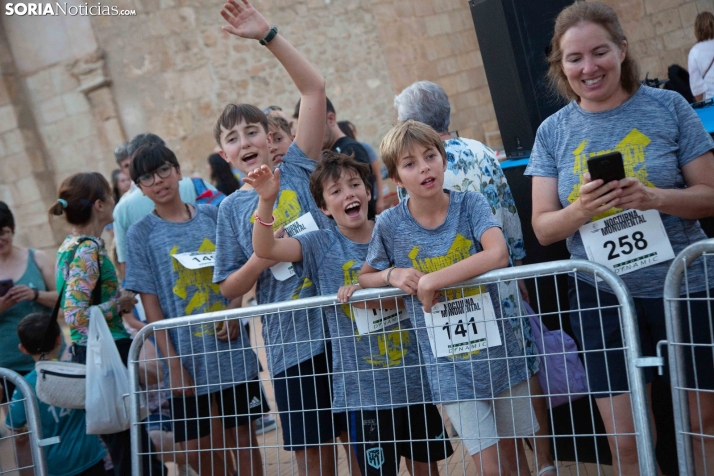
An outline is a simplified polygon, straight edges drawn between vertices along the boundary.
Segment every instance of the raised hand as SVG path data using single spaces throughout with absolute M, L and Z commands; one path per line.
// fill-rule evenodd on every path
M 224 6 L 220 13 L 229 25 L 221 27 L 224 31 L 243 38 L 261 40 L 269 33 L 271 27 L 260 13 L 246 0 L 229 0 Z
M 267 166 L 263 164 L 260 168 L 256 169 L 243 178 L 244 182 L 252 186 L 256 191 L 261 199 L 273 203 L 277 197 L 280 189 L 280 172 L 277 168 L 273 174 L 272 170 Z

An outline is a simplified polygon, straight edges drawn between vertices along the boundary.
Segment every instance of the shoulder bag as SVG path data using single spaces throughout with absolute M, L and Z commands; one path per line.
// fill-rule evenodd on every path
M 37 373 L 36 394 L 39 400 L 49 405 L 61 408 L 74 409 L 85 409 L 86 365 L 70 362 L 44 360 L 44 352 L 41 358 L 34 367 Z M 43 344 L 38 351 L 43 348 L 47 348 L 53 344 L 46 342 L 50 339 L 49 333 L 53 323 L 57 321 L 60 306 L 63 299 L 66 287 L 66 282 L 60 293 L 42 340 Z M 99 266 L 99 277 L 92 293 L 92 305 L 97 305 L 101 303 L 101 266 Z M 79 245 L 85 241 L 95 241 L 90 238 L 85 238 L 78 243 L 69 260 L 71 265 Z

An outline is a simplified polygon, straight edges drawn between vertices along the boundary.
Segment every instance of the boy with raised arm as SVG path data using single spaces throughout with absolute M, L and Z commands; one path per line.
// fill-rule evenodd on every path
M 259 196 L 252 190 L 239 190 L 223 201 L 219 210 L 216 263 L 213 280 L 218 283 L 224 296 L 234 299 L 249 291 L 257 280 L 256 297 L 260 305 L 317 295 L 312 281 L 301 278 L 302 270 L 299 264 L 277 263 L 258 258 L 253 254 L 252 237 L 253 222 L 261 220 L 276 230 L 282 225 L 287 230 L 328 228 L 332 226 L 316 205 L 309 192 L 309 177 L 314 168 L 321 149 L 326 119 L 325 80 L 300 53 L 245 0 L 238 2 L 231 0 L 221 13 L 229 24 L 223 29 L 242 38 L 260 40 L 285 68 L 301 94 L 303 109 L 294 142 L 283 157 L 280 169 L 283 177 L 277 205 L 270 216 L 254 216 Z M 325 331 L 320 309 L 286 312 L 263 316 L 263 332 L 269 369 L 273 380 L 276 401 L 281 421 L 284 448 L 294 453 L 299 473 L 330 475 L 335 471 L 333 447 L 328 445 L 323 450 L 318 445 L 331 442 L 338 433 L 331 410 L 329 367 L 325 351 Z M 215 124 L 214 135 L 221 149 L 220 154 L 245 175 L 261 165 L 273 167 L 270 136 L 266 115 L 254 105 L 227 105 Z
M 528 399 L 511 397 L 528 397 L 528 386 L 520 348 L 511 327 L 502 325 L 496 285 L 459 288 L 444 293 L 439 290 L 509 264 L 508 252 L 503 234 L 484 197 L 474 192 L 459 193 L 443 190 L 446 155 L 438 134 L 429 126 L 410 120 L 396 125 L 381 142 L 381 156 L 393 181 L 409 191 L 409 199 L 384 212 L 376 224 L 366 260 L 358 279 L 362 287 L 397 286 L 412 297 L 405 300 L 425 360 L 434 403 L 441 403 L 482 474 L 529 474 L 527 460 L 517 457 L 514 437 L 533 435 L 537 425 Z
M 335 221 L 337 228 L 313 231 L 290 238 L 275 239 L 271 228 L 263 225 L 263 217 L 271 215 L 280 187 L 280 169 L 273 174 L 269 167 L 264 166 L 249 174 L 244 180 L 253 186 L 260 197 L 256 213 L 261 219 L 253 227 L 253 246 L 257 256 L 277 261 L 302 262 L 303 275 L 314 283 L 321 295 L 337 294 L 344 305 L 326 308 L 325 313 L 331 338 L 333 375 L 333 410 L 350 436 L 350 444 L 355 446 L 357 459 L 362 475 L 398 474 L 401 455 L 407 459 L 407 466 L 413 475 L 438 474 L 437 462 L 452 454 L 450 443 L 446 440 L 441 416 L 433 404 L 424 402 L 432 400 L 420 362 L 415 335 L 408 324 L 406 313 L 385 309 L 397 307 L 394 299 L 371 303 L 376 310 L 353 307 L 346 303 L 358 287 L 357 274 L 366 257 L 375 223 L 367 218 L 370 196 L 368 167 L 345 155 L 323 150 L 321 159 L 310 180 L 310 190 L 316 203 L 323 213 Z
M 259 384 L 257 358 L 250 346 L 250 338 L 239 320 L 233 320 L 219 324 L 202 324 L 182 327 L 156 333 L 155 340 L 167 368 L 174 441 L 186 443 L 189 464 L 200 474 L 233 474 L 233 457 L 224 458 L 224 450 L 216 447 L 216 441 L 228 448 L 238 448 L 238 463 L 240 470 L 259 474 L 262 470 L 261 454 L 250 421 L 260 417 L 267 407 Z M 146 315 L 149 322 L 223 310 L 240 305 L 240 301 L 230 302 L 221 295 L 219 287 L 212 283 L 218 209 L 211 205 L 190 205 L 183 202 L 179 190 L 179 182 L 182 178 L 179 162 L 171 150 L 160 144 L 149 144 L 139 148 L 134 155 L 130 168 L 131 178 L 155 206 L 153 212 L 131 226 L 127 235 L 127 242 L 132 252 L 128 256 L 125 287 L 140 294 Z M 219 425 L 214 416 L 221 416 Z

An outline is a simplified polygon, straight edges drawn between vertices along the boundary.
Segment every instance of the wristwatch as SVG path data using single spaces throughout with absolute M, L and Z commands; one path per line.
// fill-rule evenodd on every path
M 34 294 L 33 301 L 37 301 L 39 296 L 39 290 L 37 288 L 33 288 Z
M 273 26 L 265 37 L 264 39 L 260 40 L 259 41 L 260 44 L 264 46 L 274 39 L 278 32 L 278 28 L 275 26 Z

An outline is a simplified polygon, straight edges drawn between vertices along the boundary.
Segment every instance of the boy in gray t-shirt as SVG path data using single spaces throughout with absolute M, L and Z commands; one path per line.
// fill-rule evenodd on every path
M 256 469 L 262 468 L 260 451 L 249 449 L 257 440 L 249 421 L 260 417 L 267 406 L 257 378 L 258 372 L 257 357 L 250 347 L 250 339 L 240 321 L 226 321 L 220 325 L 208 324 L 184 326 L 155 334 L 156 343 L 166 365 L 166 380 L 172 395 L 170 399 L 175 442 L 186 442 L 189 463 L 200 474 L 221 473 L 227 464 L 222 451 L 212 451 L 207 458 L 204 451 L 213 447 L 212 438 L 224 438 L 228 447 L 237 447 L 239 464 Z M 215 252 L 217 209 L 209 205 L 192 206 L 184 203 L 179 193 L 180 168 L 174 153 L 162 145 L 152 144 L 140 148 L 133 158 L 130 170 L 132 179 L 155 204 L 154 211 L 130 227 L 127 237 L 132 252 L 128 256 L 125 288 L 139 293 L 149 322 L 226 309 L 230 304 L 220 293 L 219 287 L 212 283 L 212 262 Z M 223 426 L 212 424 L 212 404 L 219 410 Z
M 297 235 L 293 238 L 274 239 L 271 228 L 263 225 L 263 220 L 271 211 L 280 187 L 279 170 L 273 175 L 268 166 L 250 173 L 245 181 L 254 186 L 260 197 L 256 216 L 262 218 L 253 226 L 253 241 L 256 254 L 262 258 L 302 263 L 302 275 L 313 282 L 321 295 L 337 294 L 343 305 L 323 308 L 331 337 L 333 381 L 333 410 L 342 422 L 341 427 L 350 434 L 350 443 L 356 447 L 358 464 L 363 475 L 398 474 L 400 456 L 406 456 L 408 468 L 413 463 L 434 474 L 438 471 L 436 462 L 451 455 L 451 446 L 444 439 L 444 430 L 439 412 L 433 404 L 424 402 L 431 400 L 426 377 L 422 369 L 416 337 L 403 310 L 396 315 L 396 301 L 387 299 L 381 302 L 370 303 L 376 310 L 346 304 L 357 286 L 357 274 L 366 257 L 374 225 L 367 217 L 370 192 L 368 184 L 369 168 L 351 158 L 331 151 L 323 151 L 321 159 L 310 179 L 310 191 L 321 212 L 335 220 L 336 229 L 319 230 Z
M 299 474 L 318 473 L 329 476 L 334 468 L 331 451 L 320 451 L 320 444 L 331 442 L 337 433 L 330 407 L 331 399 L 324 325 L 318 309 L 276 313 L 262 316 L 263 337 L 283 434 L 283 448 L 294 452 Z M 274 212 L 276 219 L 272 223 L 277 231 L 282 225 L 289 231 L 304 227 L 315 229 L 332 226 L 315 205 L 308 189 L 309 175 L 313 169 L 322 147 L 326 120 L 325 81 L 312 65 L 249 4 L 230 0 L 222 14 L 230 25 L 223 28 L 228 32 L 246 38 L 262 40 L 266 47 L 285 68 L 301 94 L 301 116 L 294 141 L 282 159 L 281 169 L 285 179 Z M 302 279 L 300 266 L 259 259 L 252 253 L 251 232 L 258 196 L 248 187 L 243 187 L 221 202 L 218 219 L 216 262 L 213 279 L 225 297 L 235 299 L 250 291 L 255 285 L 258 304 L 273 304 L 288 300 L 316 296 L 315 286 L 308 280 Z M 260 109 L 248 104 L 228 104 L 214 125 L 214 137 L 220 148 L 219 154 L 245 175 L 261 165 L 276 167 L 279 157 L 272 153 L 272 138 L 266 116 Z
M 396 125 L 382 140 L 381 156 L 394 182 L 408 191 L 409 199 L 383 213 L 377 222 L 365 264 L 358 282 L 364 287 L 396 286 L 412 296 L 405 300 L 425 360 L 434 401 L 442 404 L 477 466 L 486 470 L 499 467 L 499 457 L 528 474 L 527 460 L 517 457 L 523 450 L 516 451 L 517 438 L 531 435 L 538 429 L 529 400 L 522 397 L 511 401 L 508 397 L 529 395 L 522 351 L 510 324 L 503 325 L 496 284 L 439 291 L 496 268 L 508 266 L 509 260 L 505 239 L 484 197 L 475 192 L 460 193 L 443 190 L 446 155 L 438 134 L 428 126 L 409 120 Z

